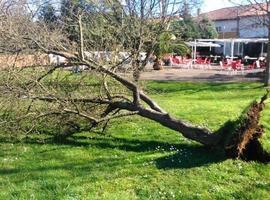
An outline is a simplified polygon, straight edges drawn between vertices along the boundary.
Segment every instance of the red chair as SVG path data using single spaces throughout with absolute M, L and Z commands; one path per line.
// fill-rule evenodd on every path
M 189 57 L 184 57 L 182 60 L 183 64 L 186 64 L 191 63 L 189 62 L 193 60 L 188 58 Z
M 204 60 L 200 57 L 198 58 L 196 58 L 195 63 L 198 64 L 204 64 Z
M 204 63 L 207 64 L 211 64 L 211 58 L 209 57 L 210 58 L 205 58 L 205 59 Z
M 231 63 L 229 62 L 228 61 L 228 60 L 224 60 L 220 61 L 220 64 L 221 68 L 225 69 L 229 69 L 227 68 L 231 67 Z
M 233 70 L 235 70 L 242 69 L 243 65 L 241 62 L 241 60 L 236 60 L 238 61 L 232 61 L 231 65 Z
M 222 69 L 226 70 L 228 73 L 228 74 L 232 74 L 234 71 L 232 68 L 232 60 L 231 59 L 228 59 L 220 61 L 220 65 Z
M 180 59 L 176 58 L 178 57 L 173 56 L 172 59 L 173 63 L 178 64 L 180 64 Z
M 265 61 L 261 61 L 260 64 L 260 68 L 265 68 L 266 66 L 266 62 Z
M 256 64 L 256 62 L 252 62 L 254 63 L 248 65 L 248 70 L 253 70 L 255 68 Z

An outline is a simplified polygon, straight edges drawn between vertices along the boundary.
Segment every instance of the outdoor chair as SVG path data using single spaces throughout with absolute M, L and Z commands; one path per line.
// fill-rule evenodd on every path
M 211 61 L 211 59 L 206 57 L 205 59 L 204 57 L 204 59 L 200 57 L 195 60 L 195 64 L 197 64 L 201 66 L 199 68 L 203 69 L 206 68 L 210 68 L 211 66 L 210 67 Z
M 175 64 L 179 65 L 180 63 L 180 59 L 175 56 L 173 57 L 172 58 L 172 62 Z
M 256 61 L 252 62 L 254 63 L 248 65 L 248 70 L 253 70 L 254 69 L 256 65 Z
M 264 68 L 266 66 L 265 62 L 262 62 L 258 60 L 257 60 L 253 62 L 253 64 L 248 65 L 248 69 L 251 70 L 255 69 Z
M 244 72 L 244 63 L 243 65 L 240 59 L 235 61 L 232 61 L 231 66 L 232 64 L 232 70 L 234 70 L 237 74 L 237 71 L 241 71 L 242 75 Z
M 266 58 L 264 57 L 259 57 L 258 62 L 259 67 L 261 68 L 265 68 L 266 66 Z
M 260 62 L 260 68 L 265 68 L 266 66 L 266 62 Z
M 228 74 L 232 74 L 234 71 L 232 68 L 232 64 L 229 59 L 226 59 L 226 61 L 223 60 L 221 61 L 220 62 L 221 69 L 227 71 Z
M 199 57 L 200 58 L 196 58 L 195 63 L 198 64 L 203 64 L 204 62 L 204 60 L 203 59 Z

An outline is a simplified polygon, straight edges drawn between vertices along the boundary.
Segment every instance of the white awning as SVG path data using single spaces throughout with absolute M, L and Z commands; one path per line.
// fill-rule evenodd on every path
M 210 42 L 186 42 L 187 45 L 193 47 L 195 46 L 200 47 L 221 47 L 221 45 Z
M 234 41 L 232 42 L 245 43 L 267 43 L 268 41 L 268 39 L 266 38 L 233 38 L 231 39 L 197 39 L 198 42 L 230 42 Z

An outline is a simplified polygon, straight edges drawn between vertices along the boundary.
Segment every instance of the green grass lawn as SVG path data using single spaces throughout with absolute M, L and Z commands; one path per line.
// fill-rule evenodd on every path
M 225 159 L 223 155 L 217 152 L 208 150 L 196 143 L 183 138 L 180 134 L 163 127 L 156 123 L 139 117 L 115 120 L 110 125 L 105 134 L 91 133 L 84 133 L 76 135 L 64 144 L 56 144 L 51 142 L 39 143 L 34 140 L 30 140 L 26 143 L 12 143 L 2 136 L 0 144 L 0 199 L 110 199 L 155 199 L 270 199 L 270 166 L 259 163 Z M 261 83 L 233 83 L 219 84 L 197 83 L 159 82 L 146 82 L 148 93 L 163 107 L 176 116 L 207 127 L 214 131 L 220 128 L 225 121 L 236 119 L 252 100 L 257 99 L 265 93 Z M 262 140 L 264 147 L 270 151 L 270 105 L 269 104 L 263 114 L 262 123 L 266 128 L 266 133 Z

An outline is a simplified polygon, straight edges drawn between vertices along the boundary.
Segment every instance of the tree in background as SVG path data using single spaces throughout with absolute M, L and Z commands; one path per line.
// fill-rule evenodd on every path
M 38 18 L 39 20 L 44 22 L 48 24 L 51 24 L 51 26 L 56 22 L 58 18 L 57 19 L 56 11 L 52 4 L 48 1 L 43 5 L 42 5 L 41 9 L 39 13 Z
M 208 18 L 204 18 L 200 20 L 197 23 L 199 27 L 200 37 L 200 38 L 205 39 L 210 39 L 217 38 L 218 36 L 218 34 L 214 25 L 213 22 L 211 22 Z
M 87 10 L 89 4 L 90 6 L 91 2 L 92 1 L 80 0 L 61 0 L 60 7 L 60 13 L 63 19 L 71 19 L 75 17 L 81 9 L 82 10 Z
M 177 39 L 174 34 L 170 31 L 168 30 L 167 32 L 163 32 L 159 37 L 158 41 L 154 48 L 155 62 L 153 66 L 154 69 L 157 70 L 162 69 L 162 67 L 161 65 L 163 56 L 169 53 L 170 54 L 175 54 L 183 56 L 189 53 L 190 53 L 190 49 L 181 39 Z
M 86 6 L 87 4 L 85 0 L 61 0 L 60 7 L 60 20 L 67 25 L 65 25 L 65 32 L 67 35 L 70 41 L 77 41 L 79 40 L 78 35 L 77 23 L 78 19 L 77 18 L 79 14 L 86 10 L 87 7 Z
M 170 29 L 175 36 L 179 39 L 181 39 L 185 41 L 188 41 L 200 38 L 213 38 L 217 37 L 217 33 L 214 24 L 207 18 L 199 18 L 193 17 L 193 12 L 197 7 L 198 9 L 201 4 L 200 0 L 196 2 L 197 4 L 191 4 L 186 1 L 184 1 L 182 5 L 181 11 L 179 17 L 171 21 Z
M 179 19 L 172 22 L 170 28 L 176 37 L 188 41 L 200 38 L 204 39 L 215 38 L 217 37 L 217 33 L 215 28 L 213 24 L 209 19 L 205 18 L 198 20 L 191 18 L 185 18 L 183 19 Z

